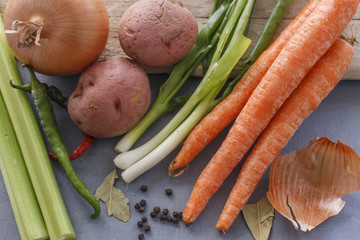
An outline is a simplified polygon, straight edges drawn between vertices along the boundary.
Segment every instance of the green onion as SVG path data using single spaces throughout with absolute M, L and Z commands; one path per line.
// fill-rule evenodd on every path
M 192 49 L 186 57 L 178 63 L 175 66 L 167 81 L 161 86 L 159 94 L 152 106 L 140 122 L 122 138 L 114 149 L 119 153 L 128 151 L 147 129 L 151 125 L 158 119 L 166 113 L 175 110 L 174 106 L 184 105 L 188 98 L 181 98 L 181 97 L 172 99 L 174 96 L 183 85 L 197 66 L 199 65 L 204 58 L 216 44 L 219 39 L 221 31 L 224 27 L 229 14 L 229 8 L 234 4 L 230 4 L 229 1 L 225 1 L 209 19 L 205 26 L 200 31 L 196 42 Z M 174 104 L 175 101 L 179 104 Z
M 0 90 L 12 123 L 31 181 L 47 228 L 50 239 L 75 239 L 75 234 L 72 226 L 56 181 L 43 139 L 32 109 L 26 95 L 23 91 L 15 90 L 9 84 L 10 78 L 16 85 L 21 85 L 22 81 L 18 70 L 16 62 L 8 46 L 5 35 L 3 22 L 0 17 Z M 3 153 L 3 149 L 0 151 Z
M 209 67 L 203 79 L 190 98 L 170 122 L 156 135 L 149 141 L 140 147 L 118 155 L 114 160 L 116 166 L 122 169 L 127 169 L 122 173 L 122 177 L 125 182 L 130 182 L 157 164 L 171 152 L 186 136 L 192 129 L 214 106 L 212 103 L 226 82 L 233 68 L 250 45 L 251 41 L 243 35 L 248 24 L 255 0 L 240 0 L 235 2 L 229 13 L 229 17 L 225 19 L 225 25 L 222 31 Z
M 222 3 L 223 5 L 224 0 L 214 0 L 213 6 L 210 13 L 210 16 L 214 14 L 215 11 L 216 13 L 216 11 L 221 5 Z
M 232 50 L 226 51 L 222 57 L 210 67 L 208 72 L 203 81 L 204 85 L 200 84 L 199 92 L 201 92 L 205 95 L 197 95 L 194 99 L 190 98 L 186 105 L 195 104 L 195 106 L 186 115 L 182 111 L 184 108 L 180 110 L 178 114 L 173 119 L 179 119 L 183 120 L 181 125 L 171 121 L 162 131 L 151 140 L 148 143 L 157 138 L 161 133 L 165 134 L 170 131 L 170 136 L 164 137 L 159 146 L 148 144 L 149 147 L 153 147 L 150 152 L 147 152 L 140 160 L 125 169 L 121 175 L 124 181 L 128 183 L 132 181 L 145 172 L 157 164 L 167 156 L 173 150 L 174 150 L 196 125 L 214 106 L 212 103 L 226 81 L 232 70 L 251 43 L 251 40 L 242 35 L 237 35 L 236 40 L 232 42 L 232 46 L 238 46 Z M 119 155 L 116 160 L 117 167 L 123 161 L 127 163 L 131 160 L 137 159 L 132 156 L 127 156 L 134 153 L 130 151 Z M 142 148 L 140 153 L 144 153 Z M 132 151 L 138 151 L 136 149 Z

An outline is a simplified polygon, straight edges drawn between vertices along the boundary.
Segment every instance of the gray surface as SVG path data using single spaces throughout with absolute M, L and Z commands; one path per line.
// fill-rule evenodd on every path
M 140 231 L 135 223 L 144 215 L 148 217 L 152 230 L 144 235 L 146 239 L 253 239 L 241 215 L 236 220 L 230 230 L 225 235 L 219 232 L 214 228 L 223 206 L 239 172 L 240 166 L 237 167 L 218 192 L 211 200 L 201 216 L 191 226 L 186 227 L 183 223 L 176 225 L 150 218 L 149 213 L 153 206 L 157 205 L 174 210 L 182 210 L 187 201 L 194 183 L 207 162 L 215 152 L 226 135 L 227 128 L 196 158 L 185 173 L 179 177 L 175 178 L 167 177 L 167 166 L 179 149 L 177 149 L 161 163 L 150 171 L 133 182 L 127 185 L 119 179 L 116 183 L 116 187 L 120 188 L 130 200 L 131 220 L 127 223 L 123 223 L 112 217 L 107 217 L 105 205 L 101 203 L 102 211 L 101 216 L 94 220 L 89 217 L 92 211 L 88 204 L 76 193 L 67 179 L 62 169 L 57 163 L 52 164 L 71 219 L 78 238 L 82 240 L 101 239 L 136 239 Z M 332 140 L 340 139 L 360 154 L 360 97 L 360 81 L 342 81 L 311 116 L 306 120 L 285 148 L 282 153 L 287 153 L 306 146 L 312 138 L 322 136 L 327 136 Z M 344 196 L 346 205 L 339 215 L 329 219 L 312 231 L 305 233 L 295 230 L 290 222 L 276 212 L 270 239 L 359 239 L 360 233 L 360 193 Z M 120 137 L 110 139 L 96 139 L 91 147 L 84 156 L 73 162 L 75 170 L 93 193 L 108 173 L 113 169 L 114 165 L 112 161 L 116 154 L 113 149 Z M 2 178 L 0 178 L 0 239 L 10 240 L 19 238 L 13 214 Z M 82 140 L 82 135 L 69 118 L 65 111 L 55 106 L 56 113 L 63 138 L 69 150 L 72 151 Z M 68 95 L 75 89 L 77 76 L 58 79 L 50 77 L 40 76 L 40 79 L 57 86 L 63 90 L 64 94 Z M 261 196 L 265 196 L 268 186 L 268 175 L 266 173 L 249 202 L 256 202 Z M 160 123 L 155 124 L 139 142 L 144 142 L 149 138 L 167 122 L 170 117 L 164 117 Z M 153 90 L 153 96 L 157 95 L 158 88 L 165 78 L 164 74 L 151 76 L 151 86 Z M 146 211 L 142 215 L 134 209 L 133 205 L 144 198 L 147 202 Z M 188 84 L 187 91 L 191 89 L 198 83 L 198 79 L 191 79 Z M 172 187 L 174 194 L 170 197 L 164 195 L 164 189 L 168 187 Z M 143 183 L 149 187 L 147 193 L 142 193 L 139 188 Z

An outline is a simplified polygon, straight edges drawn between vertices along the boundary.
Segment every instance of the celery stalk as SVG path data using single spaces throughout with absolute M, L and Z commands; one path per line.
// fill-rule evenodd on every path
M 0 168 L 10 200 L 18 227 L 19 232 L 21 239 L 47 239 L 48 235 L 44 221 L 37 201 L 35 193 L 31 184 L 30 178 L 26 168 L 19 144 L 4 102 L 0 91 Z
M 10 87 L 9 80 L 12 79 L 15 84 L 19 85 L 23 84 L 14 58 L 7 44 L 5 35 L 3 22 L 0 17 L 0 88 L 22 152 L 38 201 L 49 235 L 50 239 L 75 239 L 75 234 L 58 187 L 41 133 L 30 104 L 25 93 L 22 91 L 16 90 Z

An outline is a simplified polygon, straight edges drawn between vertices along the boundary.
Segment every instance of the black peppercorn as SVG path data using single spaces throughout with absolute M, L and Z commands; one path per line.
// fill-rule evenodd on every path
M 144 215 L 141 219 L 142 222 L 147 222 L 147 219 Z
M 142 233 L 138 235 L 138 239 L 144 239 L 144 233 L 143 235 Z
M 140 188 L 142 192 L 146 192 L 147 190 L 147 186 L 146 185 L 142 185 Z
M 140 207 L 139 210 L 140 212 L 144 212 L 145 210 L 145 208 L 144 207 Z
M 166 220 L 167 217 L 163 214 L 159 215 L 158 218 L 160 218 L 162 220 Z
M 173 213 L 173 217 L 178 218 L 179 215 L 177 211 L 174 211 Z
M 140 202 L 141 207 L 142 206 L 145 206 L 146 204 L 146 202 L 143 198 Z
M 140 204 L 138 203 L 137 203 L 134 205 L 135 209 L 139 209 L 140 208 Z
M 162 212 L 165 216 L 166 215 L 169 213 L 169 210 L 165 208 L 165 210 L 164 208 Z
M 179 220 L 178 218 L 174 218 L 173 221 L 174 224 L 178 224 Z
M 151 211 L 150 216 L 153 218 L 157 216 L 157 213 L 153 212 L 152 213 Z
M 170 188 L 166 189 L 165 190 L 166 195 L 170 196 L 172 193 L 172 189 Z
M 153 210 L 155 213 L 161 212 L 160 211 L 160 207 L 159 206 L 155 206 Z
M 184 212 L 178 212 L 178 218 L 180 218 L 181 220 L 183 213 Z
M 145 233 L 146 232 L 149 232 L 151 229 L 152 228 L 148 225 L 147 224 L 144 228 Z
M 170 216 L 168 216 L 167 219 L 168 222 L 172 222 L 173 220 L 174 219 Z
M 139 228 L 143 227 L 143 222 L 139 221 L 138 220 L 137 225 Z

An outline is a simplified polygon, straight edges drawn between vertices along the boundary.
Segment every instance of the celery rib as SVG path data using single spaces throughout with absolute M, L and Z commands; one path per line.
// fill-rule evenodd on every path
M 46 227 L 37 201 L 35 193 L 31 184 L 30 178 L 26 168 L 19 144 L 4 102 L 1 92 L 0 93 L 0 168 L 9 197 L 11 203 L 21 239 L 47 239 L 48 235 Z
M 11 88 L 9 82 L 10 78 L 16 85 L 21 85 L 22 81 L 14 58 L 7 44 L 2 20 L 0 17 L 0 69 L 0 88 L 13 126 L 17 137 L 32 184 L 50 237 L 52 239 L 74 239 L 76 236 L 68 215 L 58 186 L 55 177 L 40 130 L 34 115 L 33 111 L 25 93 L 21 91 Z

